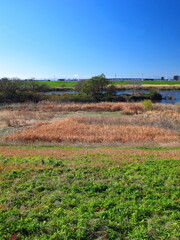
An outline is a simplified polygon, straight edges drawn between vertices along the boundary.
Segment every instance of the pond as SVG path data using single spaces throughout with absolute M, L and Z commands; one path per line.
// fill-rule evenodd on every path
M 174 104 L 178 102 L 180 102 L 180 90 L 176 90 L 172 89 L 174 90 L 159 90 L 158 92 L 162 95 L 163 99 L 160 101 L 159 102 L 159 103 L 166 104 Z M 56 94 L 60 95 L 64 93 L 68 93 L 72 94 L 76 92 L 73 91 L 58 91 L 54 92 L 48 92 L 47 94 L 49 95 L 53 93 Z M 132 94 L 132 90 L 118 90 L 116 94 L 116 95 L 127 94 Z M 150 90 L 141 90 L 141 92 L 146 93 L 150 92 L 148 91 Z

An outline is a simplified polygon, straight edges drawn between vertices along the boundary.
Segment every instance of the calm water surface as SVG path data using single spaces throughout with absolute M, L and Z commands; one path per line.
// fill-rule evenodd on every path
M 160 101 L 159 102 L 159 103 L 166 104 L 174 104 L 178 102 L 180 102 L 180 90 L 159 90 L 158 92 L 162 95 L 163 99 Z M 121 90 L 116 92 L 117 95 L 126 94 L 132 94 L 132 91 L 130 90 Z M 72 94 L 76 92 L 70 91 L 66 92 L 62 91 L 58 91 L 56 92 L 48 92 L 47 94 L 49 95 L 53 93 L 60 95 L 64 93 L 70 93 Z M 141 92 L 147 93 L 150 91 L 146 90 L 141 90 Z

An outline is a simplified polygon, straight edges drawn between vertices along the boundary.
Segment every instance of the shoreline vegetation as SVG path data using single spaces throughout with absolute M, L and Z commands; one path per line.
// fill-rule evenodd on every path
M 58 91 L 57 86 L 52 86 L 53 82 L 39 82 L 32 80 L 25 81 L 15 80 L 10 80 L 6 78 L 0 79 L 0 103 L 9 103 L 28 102 L 32 101 L 35 102 L 39 102 L 43 100 L 59 101 L 64 102 L 99 102 L 103 101 L 122 102 L 132 102 L 141 101 L 146 99 L 155 100 L 161 100 L 162 96 L 153 88 L 149 88 L 149 93 L 146 94 L 139 91 L 142 87 L 139 83 L 135 83 L 132 85 L 133 93 L 129 94 L 116 95 L 119 85 L 115 85 L 110 81 L 106 78 L 104 74 L 102 74 L 91 78 L 87 80 L 77 81 L 74 83 L 70 83 L 68 82 L 61 84 L 61 89 L 68 91 L 74 84 L 74 88 L 75 93 L 71 94 L 70 93 L 66 93 L 61 96 L 55 94 L 47 95 L 46 93 L 53 90 Z M 60 84 L 58 81 L 56 84 Z M 69 83 L 72 86 L 68 86 Z M 126 86 L 129 87 L 129 85 Z
M 127 84 L 115 84 L 116 89 L 119 90 L 131 90 L 136 86 L 138 86 L 138 89 L 141 90 L 157 89 L 160 90 L 180 90 L 180 84 L 169 85 L 165 84 L 144 84 L 138 85 L 140 84 L 136 85 L 130 84 L 125 85 Z M 50 91 L 74 91 L 75 89 L 75 87 L 69 87 L 63 86 L 61 87 L 50 87 Z
M 134 102 L 141 101 L 149 99 L 153 101 L 158 101 L 162 100 L 162 97 L 158 90 L 166 89 L 167 90 L 176 90 L 180 89 L 179 81 L 125 81 L 119 82 L 115 81 L 111 81 L 106 78 L 104 74 L 102 74 L 91 78 L 87 80 L 75 81 L 39 81 L 31 80 L 21 81 L 16 79 L 12 80 L 5 78 L 0 79 L 0 103 L 7 103 L 30 102 L 39 102 L 45 100 L 64 102 L 83 102 L 81 103 L 94 102 L 108 101 L 115 102 Z M 64 93 L 60 96 L 54 93 L 48 95 L 47 92 L 57 92 L 60 91 L 74 91 L 74 93 Z M 119 90 L 132 90 L 132 94 L 127 93 L 118 95 L 115 94 Z M 140 90 L 146 90 L 149 89 L 149 93 L 144 93 Z

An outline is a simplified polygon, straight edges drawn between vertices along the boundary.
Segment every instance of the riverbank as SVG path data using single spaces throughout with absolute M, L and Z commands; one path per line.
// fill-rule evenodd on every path
M 146 84 L 142 85 L 140 84 L 136 84 L 126 85 L 118 84 L 114 86 L 119 90 L 127 90 L 134 89 L 147 90 L 157 88 L 155 89 L 164 90 L 180 90 L 180 84 L 174 85 L 169 85 L 165 84 L 161 85 L 153 84 Z M 73 87 L 51 87 L 50 90 L 53 91 L 73 91 L 76 89 Z
M 124 85 L 118 84 L 120 85 L 116 84 L 118 85 L 115 85 L 117 89 L 122 90 L 124 90 L 135 89 L 133 88 L 138 89 L 147 90 L 157 88 L 155 89 L 164 90 L 180 90 L 180 84 L 176 85 L 170 85 L 164 84 L 166 85 L 162 84 L 164 85 L 150 84 L 146 84 L 142 85 L 140 84 Z
M 3 239 L 110 239 L 155 239 L 178 239 L 178 218 L 177 214 L 178 204 L 178 170 L 180 150 L 169 150 L 169 148 L 151 149 L 123 149 L 107 147 L 105 148 L 88 148 L 52 147 L 0 146 L 1 158 L 1 169 L 0 173 L 2 189 L 1 194 L 1 207 L 2 217 L 0 233 Z

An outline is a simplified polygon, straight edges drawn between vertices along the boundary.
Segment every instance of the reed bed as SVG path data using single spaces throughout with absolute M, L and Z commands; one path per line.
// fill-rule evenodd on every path
M 95 112 L 96 111 L 123 111 L 123 112 L 128 114 L 129 113 L 136 114 L 144 112 L 146 110 L 141 102 L 135 103 L 120 102 L 116 103 L 112 102 L 104 102 L 96 103 L 80 104 L 76 103 L 66 104 L 57 104 L 50 102 L 43 102 L 43 103 L 39 105 L 39 109 L 41 109 L 45 111 L 91 111 Z M 154 104 L 152 105 L 154 110 L 163 111 L 168 111 L 166 110 L 172 111 L 176 111 L 178 107 L 171 105 Z
M 49 110 L 47 109 L 62 111 L 76 111 L 74 110 L 81 111 L 122 111 L 127 109 L 128 108 L 132 110 L 134 109 L 136 113 L 137 109 L 140 111 L 145 111 L 145 109 L 142 103 L 142 102 L 133 103 L 123 102 L 108 102 L 90 103 L 86 104 L 74 103 L 57 103 L 48 101 L 44 101 L 38 104 L 38 109 Z M 153 110 L 164 111 L 168 111 L 166 110 L 173 111 L 177 111 L 179 110 L 179 106 L 178 104 L 174 105 L 169 104 L 169 105 L 154 103 L 156 104 L 152 104 Z
M 9 141 L 32 142 L 55 142 L 60 143 L 67 142 L 76 143 L 80 142 L 85 143 L 132 143 L 163 142 L 161 143 L 179 142 L 180 118 L 180 112 L 177 106 L 173 105 L 152 104 L 152 110 L 146 110 L 142 103 L 117 103 L 107 102 L 84 104 L 70 103 L 72 104 L 58 104 L 47 101 L 36 104 L 20 104 L 8 106 L 0 110 L 0 114 L 1 122 L 5 122 L 8 127 L 16 127 L 17 129 L 22 126 L 32 126 L 28 128 L 6 137 L 2 140 Z M 99 112 L 119 112 L 116 118 L 109 113 L 105 115 L 101 115 L 105 117 L 97 117 Z M 89 117 L 84 116 L 88 116 L 87 112 L 94 113 Z
M 104 102 L 83 104 L 79 103 L 59 103 L 48 101 L 43 101 L 39 103 L 24 103 L 4 106 L 3 109 L 13 111 L 17 110 L 22 111 L 26 110 L 27 111 L 41 111 L 39 110 L 48 111 L 122 111 L 128 109 L 128 108 L 132 110 L 139 111 L 143 111 L 145 110 L 143 104 L 140 102 L 136 103 L 120 102 Z M 179 111 L 179 104 L 173 105 L 169 105 L 154 103 L 156 104 L 152 104 L 153 110 L 162 111 Z
M 19 132 L 5 137 L 5 141 L 13 141 L 34 142 L 38 141 L 45 142 L 72 142 L 101 143 L 115 143 L 140 142 L 138 143 L 147 142 L 172 142 L 179 141 L 180 137 L 179 133 L 177 131 L 149 126 L 141 125 L 142 126 L 135 125 L 131 125 L 127 123 L 118 123 L 118 119 L 111 119 L 95 118 L 75 117 L 53 122 L 45 122 L 39 123 L 32 127 L 30 127 Z
M 36 111 L 35 110 L 33 111 L 26 109 L 15 109 L 11 111 L 5 110 L 4 110 L 0 112 L 0 122 L 9 127 L 19 127 L 24 126 L 31 125 L 39 121 L 45 120 L 49 120 L 55 117 L 56 113 L 57 112 L 51 111 L 47 112 L 42 110 Z
M 55 111 L 94 111 L 92 112 L 99 111 L 121 111 L 127 107 L 128 106 L 132 106 L 132 104 L 118 103 L 105 102 L 97 103 L 79 104 L 78 103 L 64 104 L 60 104 L 48 103 L 48 102 L 41 105 L 40 108 L 41 109 L 45 111 L 50 111 L 48 110 Z M 138 104 L 141 109 L 143 108 L 142 104 Z M 137 104 L 136 105 L 137 107 Z
M 44 101 L 37 104 L 31 103 L 16 104 L 14 105 L 8 105 L 0 109 L 0 112 L 4 111 L 8 111 L 12 112 L 16 111 L 20 114 L 28 115 L 28 112 L 32 113 L 38 112 L 42 113 L 47 114 L 47 112 L 71 112 L 80 111 L 99 112 L 106 111 L 108 112 L 121 111 L 126 114 L 126 113 L 135 114 L 139 114 L 144 112 L 147 111 L 144 106 L 141 102 L 136 103 L 118 102 L 119 103 L 111 102 L 89 103 L 88 104 L 70 103 L 57 103 L 48 101 Z M 165 105 L 159 104 L 155 103 L 157 104 L 152 104 L 152 109 L 150 110 L 154 110 L 164 112 L 180 112 L 179 104 L 173 105 Z

